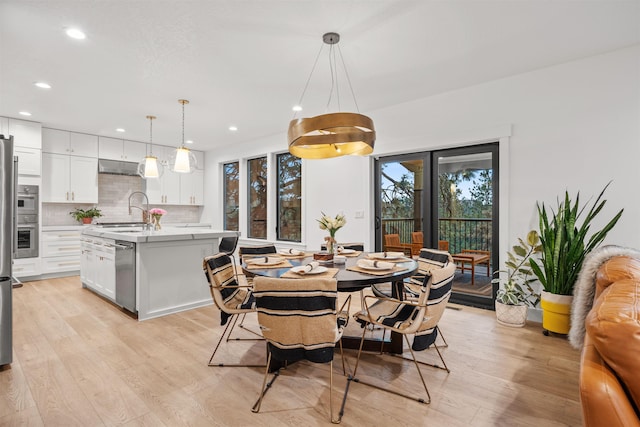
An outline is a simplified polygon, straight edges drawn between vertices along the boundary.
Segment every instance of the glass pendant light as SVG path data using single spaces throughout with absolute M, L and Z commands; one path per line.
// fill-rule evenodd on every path
M 149 115 L 145 117 L 150 120 L 150 150 L 148 155 L 146 155 L 138 165 L 138 173 L 142 178 L 146 179 L 153 178 L 157 178 L 161 177 L 164 171 L 163 165 L 159 162 L 157 157 L 153 155 L 152 130 L 152 121 L 157 118 L 155 116 Z
M 173 172 L 184 173 L 193 173 L 197 166 L 196 156 L 185 146 L 184 129 L 184 105 L 189 103 L 189 101 L 184 99 L 177 100 L 182 106 L 182 144 L 171 155 L 169 159 L 169 164 Z

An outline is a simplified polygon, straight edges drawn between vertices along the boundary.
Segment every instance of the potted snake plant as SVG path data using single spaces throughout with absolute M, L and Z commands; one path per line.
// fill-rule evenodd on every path
M 503 325 L 514 327 L 523 327 L 526 322 L 528 307 L 535 307 L 540 300 L 540 294 L 535 291 L 531 284 L 538 280 L 533 273 L 531 266 L 531 258 L 540 251 L 540 239 L 537 231 L 533 230 L 527 234 L 526 240 L 519 238 L 518 244 L 513 246 L 513 251 L 507 253 L 506 269 L 497 271 L 493 274 L 499 276 L 492 280 L 492 283 L 499 283 L 500 287 L 496 295 L 495 306 L 497 322 Z
M 568 334 L 570 327 L 570 311 L 574 286 L 586 255 L 601 244 L 610 230 L 615 226 L 623 212 L 622 208 L 601 230 L 593 232 L 588 238 L 593 219 L 601 212 L 606 203 L 602 198 L 610 183 L 608 183 L 588 210 L 586 205 L 581 207 L 579 193 L 573 203 L 567 191 L 562 202 L 558 201 L 556 210 L 546 208 L 544 204 L 538 204 L 539 222 L 541 246 L 541 256 L 538 261 L 532 260 L 531 267 L 544 289 L 541 298 L 541 306 L 543 313 L 543 331 L 546 336 L 549 331 L 561 334 Z

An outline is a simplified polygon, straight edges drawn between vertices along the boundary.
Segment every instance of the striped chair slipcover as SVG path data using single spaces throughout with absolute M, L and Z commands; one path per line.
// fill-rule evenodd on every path
M 434 344 L 440 331 L 437 325 L 437 322 L 441 316 L 451 295 L 453 276 L 451 276 L 451 280 L 446 280 L 437 287 L 432 287 L 427 298 L 427 306 L 429 307 L 430 315 L 425 317 L 424 323 L 420 330 L 415 336 L 412 346 L 413 350 L 420 351 L 425 349 Z M 404 298 L 410 300 L 416 300 L 419 296 L 425 281 L 428 277 L 433 269 L 441 269 L 454 262 L 451 255 L 445 251 L 423 248 L 417 260 L 418 264 L 418 270 L 404 285 Z M 376 297 L 387 298 L 391 297 L 391 289 L 389 285 L 385 286 L 373 285 L 371 289 Z M 442 359 L 446 371 L 446 365 Z M 443 336 L 442 340 L 446 343 Z
M 352 379 L 357 382 L 369 385 L 423 403 L 430 403 L 430 395 L 413 349 L 420 350 L 426 348 L 434 342 L 437 332 L 437 325 L 443 313 L 451 292 L 451 286 L 456 267 L 449 254 L 445 252 L 423 249 L 419 261 L 419 272 L 410 282 L 405 284 L 405 293 L 409 295 L 407 299 L 401 300 L 384 296 L 365 296 L 365 307 L 353 317 L 365 326 L 370 325 L 399 333 L 403 335 L 411 353 L 411 360 L 414 362 L 426 394 L 426 398 L 416 397 L 384 387 L 371 384 L 358 380 L 356 376 L 362 350 L 358 351 L 358 357 Z M 407 335 L 415 335 L 414 342 L 412 346 Z M 442 356 L 437 346 L 434 346 L 443 362 Z M 367 328 L 364 328 L 362 337 L 363 341 L 365 334 Z
M 254 366 L 263 367 L 265 364 L 255 365 L 214 363 L 213 359 L 223 339 L 229 341 L 239 315 L 244 316 L 248 313 L 255 312 L 255 300 L 250 286 L 243 275 L 237 274 L 228 254 L 219 253 L 203 259 L 203 269 L 207 278 L 212 298 L 220 313 L 221 325 L 226 325 L 222 335 L 216 345 L 209 361 L 209 366 Z M 262 339 L 261 335 L 244 327 L 242 321 L 238 326 L 258 336 L 249 340 Z M 247 338 L 243 338 L 238 340 L 247 340 Z
M 337 311 L 337 281 L 333 278 L 277 279 L 259 276 L 254 279 L 254 292 L 258 314 L 258 320 L 263 335 L 267 341 L 268 353 L 267 367 L 260 395 L 253 408 L 253 412 L 258 412 L 265 394 L 279 374 L 279 369 L 268 384 L 267 379 L 272 361 L 285 362 L 292 362 L 305 359 L 315 363 L 330 363 L 330 409 L 332 422 L 340 422 L 334 418 L 332 400 L 333 378 L 332 374 L 334 347 L 341 338 L 349 316 L 348 312 L 349 296 L 341 309 Z

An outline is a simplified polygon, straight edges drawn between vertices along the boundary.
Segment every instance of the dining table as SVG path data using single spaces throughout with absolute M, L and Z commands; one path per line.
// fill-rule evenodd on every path
M 378 253 L 368 253 L 360 251 L 354 251 L 343 254 L 345 263 L 337 263 L 332 260 L 326 261 L 314 260 L 313 253 L 309 252 L 297 255 L 277 254 L 271 254 L 267 257 L 280 257 L 284 260 L 281 264 L 267 265 L 258 265 L 252 262 L 250 258 L 243 258 L 241 265 L 244 272 L 249 276 L 255 275 L 276 278 L 314 277 L 310 274 L 297 274 L 293 271 L 316 261 L 328 270 L 325 274 L 332 274 L 337 280 L 337 292 L 358 292 L 376 284 L 391 283 L 392 294 L 394 298 L 402 299 L 403 280 L 411 276 L 417 271 L 418 265 L 415 260 L 405 256 L 387 260 L 394 262 L 394 268 L 387 271 L 367 271 L 357 266 L 359 259 L 374 259 Z M 363 350 L 370 351 L 380 351 L 398 354 L 402 354 L 403 350 L 402 334 L 392 333 L 389 339 L 379 338 L 366 338 L 363 344 Z M 342 336 L 343 347 L 358 349 L 362 337 L 349 336 Z

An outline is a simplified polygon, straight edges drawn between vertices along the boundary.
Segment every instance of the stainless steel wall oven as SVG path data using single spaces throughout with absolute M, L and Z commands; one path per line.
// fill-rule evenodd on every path
M 32 185 L 18 185 L 16 196 L 17 200 L 16 223 L 16 232 L 15 251 L 14 258 L 26 258 L 37 257 L 39 253 L 39 190 L 38 186 Z

